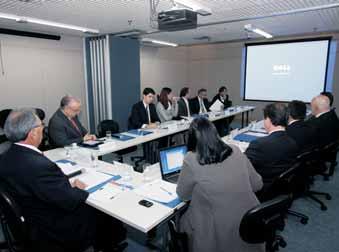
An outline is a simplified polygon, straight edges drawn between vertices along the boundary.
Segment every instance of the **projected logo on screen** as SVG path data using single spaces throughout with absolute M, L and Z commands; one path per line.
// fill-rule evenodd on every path
M 273 70 L 272 75 L 288 75 L 290 74 L 291 66 L 287 64 L 281 64 L 277 65 L 273 65 Z

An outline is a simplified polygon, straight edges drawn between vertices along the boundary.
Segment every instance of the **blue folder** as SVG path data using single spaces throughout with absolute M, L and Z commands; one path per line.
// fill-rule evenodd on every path
M 162 202 L 151 199 L 150 200 L 154 201 L 170 208 L 174 208 L 179 205 L 182 201 L 178 198 L 175 199 L 167 203 Z
M 243 134 L 240 134 L 234 137 L 234 141 L 235 140 L 243 142 L 250 142 L 258 138 L 258 136 L 250 135 L 245 133 L 241 133 Z
M 135 137 L 122 134 L 118 133 L 114 134 L 112 134 L 112 137 L 118 140 L 123 141 L 127 141 L 135 138 Z
M 144 130 L 132 129 L 134 130 L 129 130 L 128 133 L 140 136 L 144 136 L 150 134 L 154 133 L 153 132 Z
M 75 164 L 76 166 L 76 162 L 71 161 L 66 159 L 60 159 L 62 160 L 58 160 L 54 162 L 59 163 L 65 164 L 69 163 L 74 166 Z

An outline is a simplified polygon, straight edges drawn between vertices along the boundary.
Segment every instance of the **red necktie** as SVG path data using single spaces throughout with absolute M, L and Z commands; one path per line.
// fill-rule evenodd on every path
M 77 131 L 80 135 L 82 135 L 81 132 L 74 119 L 70 119 L 71 122 L 73 126 Z

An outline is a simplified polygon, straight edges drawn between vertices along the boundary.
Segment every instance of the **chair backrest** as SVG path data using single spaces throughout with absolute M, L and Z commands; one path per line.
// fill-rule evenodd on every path
M 277 177 L 269 187 L 260 195 L 260 199 L 258 199 L 262 202 L 272 199 L 280 195 L 292 195 L 300 189 L 303 184 L 304 181 L 300 181 L 300 176 L 299 176 L 302 168 L 301 166 L 301 162 L 296 162 L 288 169 Z
M 239 232 L 241 237 L 245 242 L 253 244 L 268 242 L 271 242 L 275 238 L 275 234 L 277 230 L 283 230 L 285 223 L 285 217 L 293 199 L 289 196 L 283 195 L 263 203 L 249 210 L 243 217 L 240 224 Z
M 319 152 L 320 158 L 323 161 L 335 161 L 336 159 L 337 153 L 339 149 L 339 140 L 336 140 L 329 144 L 324 146 L 325 147 L 320 148 Z
M 36 114 L 39 118 L 42 122 L 45 118 L 45 114 L 44 110 L 43 110 L 39 108 L 36 108 L 34 109 Z
M 113 120 L 102 120 L 98 125 L 97 129 L 99 138 L 107 136 L 106 135 L 106 131 L 111 131 L 111 133 L 118 133 L 119 131 L 119 124 Z
M 1 111 L 0 112 L 0 128 L 4 128 L 4 125 L 6 120 L 8 116 L 12 110 L 13 109 L 5 109 Z
M 21 209 L 10 194 L 5 190 L 3 184 L 0 187 L 0 205 L 1 223 L 4 230 L 4 234 L 7 242 L 9 245 L 14 244 L 14 240 L 16 245 L 23 247 L 27 244 L 28 239 L 27 234 L 27 228 L 24 216 L 22 214 Z

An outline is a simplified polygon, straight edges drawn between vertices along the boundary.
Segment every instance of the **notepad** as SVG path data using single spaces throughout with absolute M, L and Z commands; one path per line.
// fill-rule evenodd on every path
M 114 133 L 116 134 L 112 134 L 112 137 L 115 139 L 122 141 L 127 141 L 135 138 L 136 137 L 126 135 L 119 133 Z
M 136 129 L 132 129 L 134 130 L 129 130 L 128 133 L 135 135 L 142 136 L 149 135 L 147 134 L 151 134 L 154 132 L 144 130 Z
M 57 165 L 68 178 L 71 178 L 78 175 L 82 173 L 82 167 L 78 166 L 75 162 L 69 160 L 63 159 L 62 159 L 55 162 Z
M 164 203 L 168 203 L 178 198 L 177 194 L 176 193 L 176 185 L 162 180 L 155 180 L 140 187 L 136 189 L 135 188 L 135 193 L 141 196 L 155 201 Z

